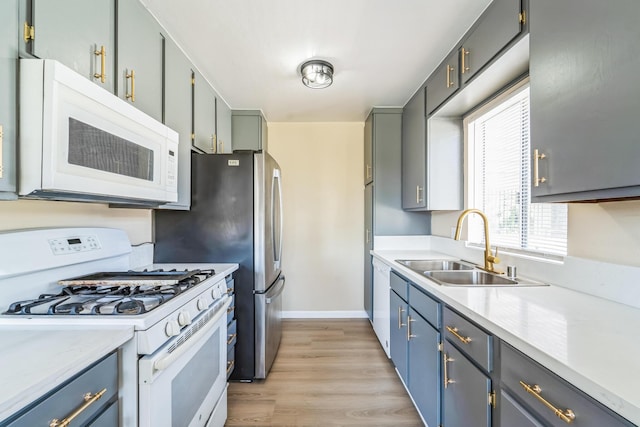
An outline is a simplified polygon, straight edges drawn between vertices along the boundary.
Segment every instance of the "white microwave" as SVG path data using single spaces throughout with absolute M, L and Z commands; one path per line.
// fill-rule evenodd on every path
M 178 134 L 161 123 L 70 69 L 55 60 L 21 59 L 20 63 L 19 128 L 19 149 L 18 192 L 20 197 L 45 199 L 118 203 L 151 206 L 177 201 Z

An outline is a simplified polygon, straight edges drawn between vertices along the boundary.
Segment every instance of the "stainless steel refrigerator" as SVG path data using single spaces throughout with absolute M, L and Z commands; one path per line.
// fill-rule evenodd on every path
M 237 342 L 235 350 L 235 366 L 231 380 L 249 380 L 265 378 L 277 354 L 281 336 L 281 296 L 286 282 L 281 270 L 282 242 L 282 185 L 280 167 L 270 155 L 260 152 L 237 152 L 232 154 L 211 155 L 192 153 L 191 172 L 191 209 L 187 211 L 155 210 L 154 215 L 154 262 L 232 262 L 241 265 L 235 275 L 235 306 L 237 322 Z

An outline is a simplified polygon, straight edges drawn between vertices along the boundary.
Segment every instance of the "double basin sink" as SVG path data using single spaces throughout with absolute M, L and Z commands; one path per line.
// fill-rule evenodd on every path
M 397 262 L 432 280 L 441 285 L 448 286 L 543 286 L 547 284 L 528 280 L 526 281 L 519 280 L 518 278 L 512 279 L 498 274 L 486 272 L 478 269 L 473 265 L 464 262 L 449 260 L 394 260 Z

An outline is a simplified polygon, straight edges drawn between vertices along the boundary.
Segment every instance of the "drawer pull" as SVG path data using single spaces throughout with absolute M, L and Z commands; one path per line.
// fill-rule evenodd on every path
M 447 388 L 449 384 L 455 383 L 455 381 L 449 378 L 447 372 L 448 372 L 447 367 L 448 362 L 452 362 L 455 360 L 447 356 L 447 354 L 443 352 L 443 378 L 444 386 L 445 390 Z
M 413 338 L 414 338 L 418 336 L 411 334 L 411 323 L 416 321 L 409 316 L 407 318 L 407 341 L 410 341 L 412 337 Z
M 232 341 L 233 343 L 233 340 L 237 337 L 237 333 L 232 333 L 234 334 L 229 335 L 227 342 L 227 345 L 231 344 Z
M 520 380 L 520 385 L 529 393 L 535 397 L 549 409 L 554 412 L 554 414 L 567 423 L 570 424 L 575 420 L 576 416 L 574 412 L 570 409 L 562 410 L 557 408 L 552 404 L 545 399 L 541 394 L 542 390 L 539 385 L 535 385 L 531 386 Z
M 227 314 L 229 314 L 235 310 L 235 306 L 230 306 L 227 310 Z
M 446 329 L 453 335 L 458 339 L 465 344 L 468 344 L 473 340 L 469 337 L 465 337 L 459 334 L 459 331 L 457 327 L 455 327 L 447 326 Z
M 227 293 L 229 295 L 233 294 L 234 288 L 227 288 L 226 294 Z
M 235 362 L 236 361 L 232 360 L 227 362 L 226 374 L 228 375 L 230 373 L 234 366 Z
M 404 311 L 400 305 L 398 308 L 398 329 L 400 329 L 404 326 L 406 326 L 406 325 L 402 323 L 402 312 L 404 312 Z
M 61 421 L 54 419 L 50 422 L 49 427 L 66 427 L 78 416 L 92 404 L 98 400 L 106 393 L 107 389 L 105 388 L 93 395 L 91 393 L 87 393 L 83 396 L 84 402 L 81 406 L 76 409 L 73 413 L 69 415 Z

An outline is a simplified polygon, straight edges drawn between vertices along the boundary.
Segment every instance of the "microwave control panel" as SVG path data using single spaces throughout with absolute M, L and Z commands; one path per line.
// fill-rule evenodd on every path
M 76 236 L 64 238 L 50 239 L 49 242 L 50 247 L 54 255 L 60 255 L 97 250 L 101 249 L 101 245 L 96 235 L 87 235 L 83 236 Z

